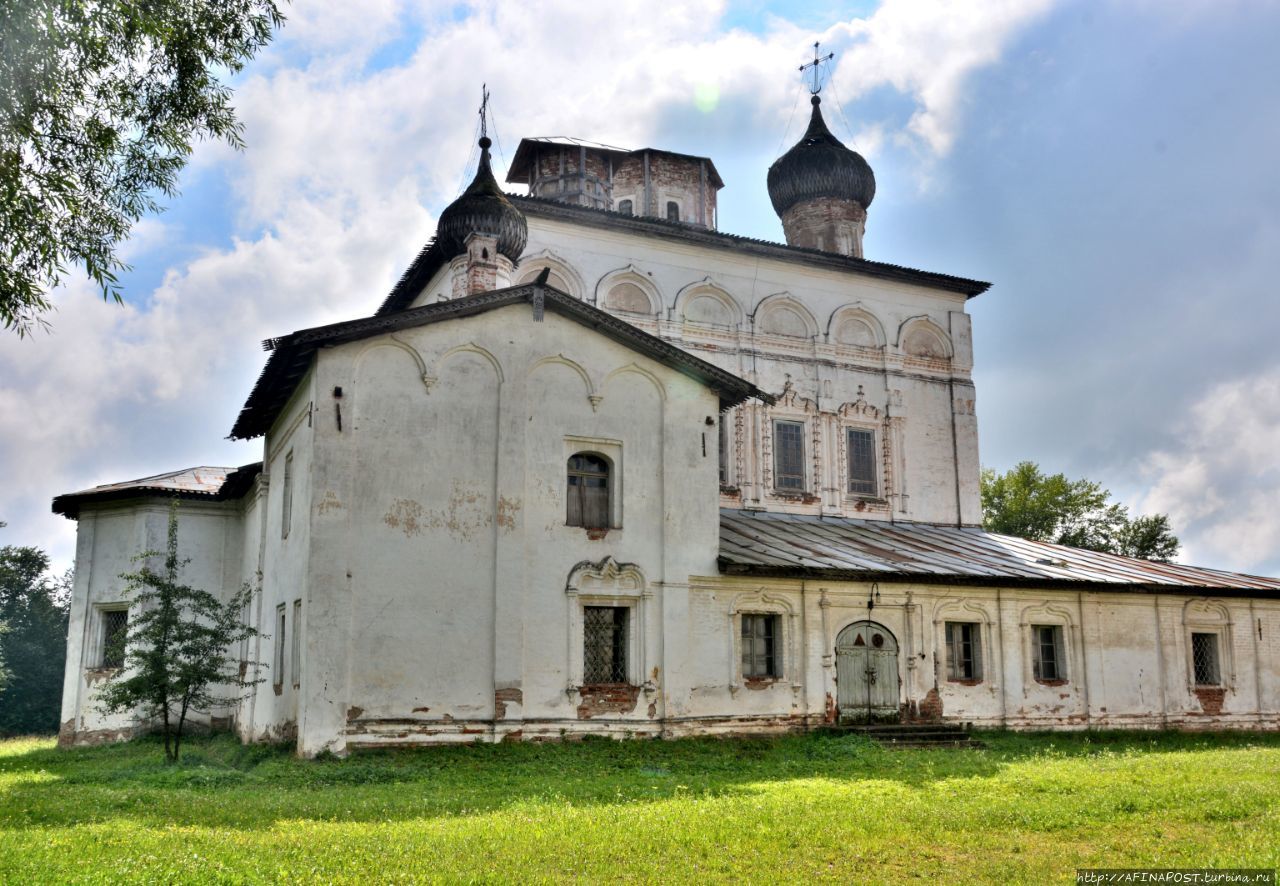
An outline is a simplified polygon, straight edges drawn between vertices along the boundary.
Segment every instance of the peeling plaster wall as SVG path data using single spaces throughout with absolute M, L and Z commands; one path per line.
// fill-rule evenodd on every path
M 638 281 L 660 308 L 651 315 L 612 311 L 635 325 L 751 381 L 772 394 L 793 390 L 801 411 L 789 416 L 746 403 L 727 418 L 732 429 L 725 506 L 764 507 L 778 511 L 977 525 L 980 521 L 978 444 L 972 379 L 972 336 L 964 296 L 935 289 L 647 237 L 529 217 L 529 244 L 513 279 L 524 279 L 540 266 L 548 266 L 582 291 L 573 293 L 609 311 L 607 293 L 614 280 Z M 807 496 L 784 496 L 774 493 L 768 430 L 771 417 L 799 418 L 809 423 Z M 878 429 L 879 495 L 866 499 L 846 494 L 841 434 L 850 421 L 847 404 L 866 404 L 857 424 Z M 451 297 L 446 279 L 430 282 L 414 305 Z M 909 334 L 923 323 L 930 330 L 927 336 Z
M 320 351 L 315 371 L 314 479 L 299 752 L 387 742 L 462 740 L 525 732 L 528 722 L 582 722 L 595 731 L 626 720 L 645 728 L 659 715 L 658 681 L 664 670 L 663 622 L 682 618 L 686 576 L 715 569 L 718 535 L 715 429 L 718 396 L 685 376 L 550 312 L 534 323 L 529 305 L 515 305 L 464 320 L 439 323 Z M 594 600 L 632 606 L 631 682 L 638 687 L 634 701 L 581 693 L 581 607 Z M 614 525 L 605 532 L 566 526 L 566 460 L 579 450 L 603 454 L 613 465 Z M 598 571 L 576 567 L 605 563 Z

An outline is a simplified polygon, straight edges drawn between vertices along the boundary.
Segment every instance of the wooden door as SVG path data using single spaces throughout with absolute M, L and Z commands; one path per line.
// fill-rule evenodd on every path
M 837 701 L 841 720 L 865 720 L 899 715 L 898 646 L 893 634 L 880 624 L 861 620 L 844 628 L 836 638 Z

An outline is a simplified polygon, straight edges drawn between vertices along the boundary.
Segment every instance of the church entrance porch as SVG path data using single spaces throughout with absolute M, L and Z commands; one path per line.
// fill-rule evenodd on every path
M 893 634 L 880 623 L 864 620 L 848 625 L 838 635 L 835 642 L 837 695 L 840 722 L 864 722 L 887 719 L 897 719 L 899 715 L 899 695 L 898 644 Z

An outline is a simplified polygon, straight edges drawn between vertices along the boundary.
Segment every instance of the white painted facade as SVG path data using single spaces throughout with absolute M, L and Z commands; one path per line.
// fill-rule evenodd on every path
M 267 666 L 266 678 L 229 717 L 246 742 L 294 737 L 301 755 L 373 745 L 562 737 L 588 733 L 677 735 L 809 728 L 855 713 L 869 687 L 840 677 L 850 626 L 865 620 L 888 669 L 877 673 L 893 713 L 1018 728 L 1111 726 L 1280 728 L 1280 599 L 1275 592 L 1111 589 L 724 575 L 718 566 L 720 507 L 863 520 L 973 526 L 980 523 L 971 323 L 961 292 L 785 256 L 776 257 L 629 228 L 573 223 L 523 201 L 530 237 L 514 281 L 526 284 L 548 269 L 548 283 L 757 386 L 777 402 L 750 399 L 721 416 L 718 393 L 670 365 L 554 311 L 538 318 L 525 302 L 319 347 L 265 436 L 263 469 L 252 489 L 237 500 L 183 504 L 180 539 L 189 582 L 230 594 L 245 581 L 262 581 L 251 618 L 264 636 L 239 654 Z M 165 499 L 151 494 L 82 506 L 63 710 L 63 740 L 88 741 L 127 734 L 136 724 L 95 711 L 102 611 L 119 604 L 131 555 L 164 542 Z M 611 472 L 609 527 L 566 526 L 566 465 L 577 452 L 603 457 Z M 622 610 L 623 679 L 593 682 L 586 673 L 585 620 L 597 606 Z M 802 427 L 803 476 L 794 489 L 778 488 L 778 421 Z M 765 675 L 744 674 L 743 620 L 761 616 L 772 632 Z M 947 623 L 968 624 L 974 652 L 965 675 L 948 668 Z M 457 299 L 456 269 L 445 262 L 408 306 Z M 856 492 L 851 444 L 872 439 L 874 472 Z M 1207 686 L 1190 650 L 1213 636 L 1217 683 Z M 1037 636 L 1053 637 L 1053 675 L 1037 674 Z

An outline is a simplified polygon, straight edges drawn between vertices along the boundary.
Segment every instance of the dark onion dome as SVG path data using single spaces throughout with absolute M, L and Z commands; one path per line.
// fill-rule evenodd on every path
M 523 215 L 508 199 L 498 185 L 491 169 L 489 150 L 491 140 L 483 136 L 479 141 L 481 156 L 475 177 L 465 191 L 441 213 L 438 223 L 436 237 L 437 244 L 444 250 L 447 258 L 453 258 L 466 252 L 465 242 L 470 233 L 481 232 L 497 236 L 497 251 L 517 264 L 527 242 L 527 224 Z
M 815 95 L 812 99 L 813 110 L 809 127 L 800 141 L 770 166 L 767 179 L 768 191 L 776 212 L 780 215 L 798 203 L 815 198 L 828 197 L 847 199 L 857 202 L 866 210 L 875 196 L 875 179 L 871 168 L 862 156 L 846 147 L 829 131 L 820 111 L 820 98 Z

